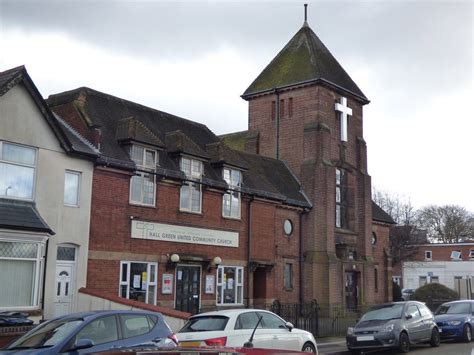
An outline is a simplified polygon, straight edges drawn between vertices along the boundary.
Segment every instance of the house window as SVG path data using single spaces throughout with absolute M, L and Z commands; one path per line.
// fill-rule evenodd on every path
M 425 251 L 425 261 L 432 261 L 432 251 Z
M 439 283 L 439 276 L 431 276 L 431 283 Z
M 276 112 L 276 103 L 277 102 L 273 101 L 271 103 L 271 120 L 275 120 Z
M 454 276 L 454 290 L 459 294 L 461 290 L 462 278 L 462 276 Z
M 280 118 L 284 117 L 285 112 L 284 107 L 285 109 L 284 100 L 282 99 L 281 98 L 280 103 L 279 112 Z
M 288 116 L 291 118 L 293 115 L 293 98 L 290 97 L 288 101 Z
M 470 260 L 474 260 L 474 250 L 471 249 L 469 253 L 469 258 Z
M 157 271 L 158 265 L 155 263 L 121 261 L 120 268 L 119 296 L 123 298 L 134 300 L 150 304 L 156 305 L 157 289 Z
M 133 203 L 154 206 L 155 204 L 155 191 L 156 187 L 155 180 L 155 174 L 158 156 L 156 151 L 152 150 L 136 145 L 132 145 L 130 153 L 132 160 L 137 164 L 137 170 L 134 176 L 132 176 L 130 186 L 130 202 Z
M 64 195 L 64 204 L 67 206 L 79 206 L 79 192 L 81 176 L 81 172 L 67 171 L 65 172 Z
M 374 268 L 374 286 L 375 292 L 378 292 L 378 269 L 376 268 Z
M 348 228 L 347 207 L 347 180 L 346 173 L 340 169 L 336 169 L 336 201 L 335 222 L 337 228 Z
M 419 287 L 421 287 L 427 284 L 427 276 L 420 276 L 419 279 Z
M 293 264 L 291 263 L 285 263 L 284 266 L 284 288 L 287 290 L 289 290 L 293 289 Z
M 226 217 L 235 218 L 239 219 L 241 214 L 241 198 L 240 189 L 242 181 L 242 175 L 240 171 L 232 169 L 224 168 L 223 171 L 223 178 L 229 187 L 230 188 L 223 196 L 223 216 Z
M 217 271 L 218 275 L 217 284 L 217 305 L 239 305 L 243 304 L 243 267 L 227 266 L 219 266 Z
M 461 251 L 457 250 L 456 251 L 452 251 L 451 256 L 451 260 L 455 260 L 454 261 L 458 260 L 462 260 L 462 256 Z
M 201 212 L 202 188 L 201 182 L 202 172 L 202 161 L 182 157 L 181 160 L 181 169 L 185 174 L 187 179 L 191 181 L 185 181 L 181 187 L 180 200 L 180 210 L 185 211 L 199 213 Z
M 36 149 L 29 147 L 19 145 L 0 141 L 0 197 L 6 197 L 33 200 L 36 163 Z
M 20 242 L 0 241 L 0 308 L 35 308 L 39 306 L 40 273 L 41 269 L 42 244 L 35 242 Z

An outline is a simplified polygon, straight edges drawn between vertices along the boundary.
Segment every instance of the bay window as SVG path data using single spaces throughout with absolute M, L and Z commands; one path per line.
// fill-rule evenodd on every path
M 228 168 L 223 168 L 223 178 L 227 184 L 231 188 L 223 196 L 223 216 L 226 217 L 235 218 L 239 219 L 241 214 L 241 198 L 240 189 L 242 181 L 242 175 L 240 171 Z
M 0 141 L 0 197 L 10 197 L 22 199 L 33 200 L 36 163 L 36 149 L 34 148 L 23 146 L 2 141 Z
M 180 210 L 191 212 L 199 213 L 201 212 L 202 196 L 202 189 L 200 181 L 202 176 L 203 167 L 202 166 L 202 162 L 198 160 L 182 157 L 181 160 L 181 169 L 190 181 L 185 181 L 181 187 L 180 196 Z
M 243 304 L 243 267 L 227 266 L 219 266 L 217 270 L 217 305 L 239 305 Z
M 156 151 L 136 145 L 132 145 L 130 149 L 130 155 L 132 160 L 136 163 L 138 171 L 132 176 L 130 184 L 130 202 L 133 203 L 153 206 L 155 205 L 156 187 L 156 181 L 155 174 L 158 155 Z

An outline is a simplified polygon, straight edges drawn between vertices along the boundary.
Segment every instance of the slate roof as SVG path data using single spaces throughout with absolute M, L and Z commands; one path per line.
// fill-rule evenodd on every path
M 159 154 L 158 174 L 168 178 L 184 180 L 185 178 L 179 167 L 179 159 L 182 154 L 196 157 L 203 161 L 204 171 L 202 183 L 209 186 L 225 189 L 226 185 L 222 177 L 222 166 L 238 167 L 243 173 L 242 192 L 273 199 L 296 206 L 311 207 L 311 203 L 302 191 L 299 183 L 283 162 L 257 155 L 245 153 L 229 148 L 210 130 L 205 125 L 91 89 L 83 87 L 74 90 L 50 96 L 47 101 L 53 111 L 60 111 L 66 107 L 71 107 L 75 110 L 66 109 L 62 112 L 74 112 L 91 128 L 99 128 L 101 132 L 99 161 L 104 164 L 132 170 L 136 168 L 127 151 L 126 143 L 140 142 L 155 146 Z
M 372 202 L 372 220 L 380 222 L 390 224 L 396 224 L 392 217 L 379 206 L 373 201 Z
M 318 83 L 323 83 L 351 94 L 364 103 L 370 102 L 367 98 L 309 26 L 305 23 L 302 27 L 253 82 L 247 89 L 242 96 L 245 99 L 257 94 L 270 93 L 275 89 L 279 89 L 301 84 Z
M 10 229 L 26 231 L 43 232 L 53 235 L 55 234 L 39 214 L 33 202 L 15 200 L 0 198 L 0 229 Z

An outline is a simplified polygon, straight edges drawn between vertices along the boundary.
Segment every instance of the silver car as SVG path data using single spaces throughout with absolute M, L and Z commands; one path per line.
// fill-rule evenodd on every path
M 348 349 L 354 354 L 360 354 L 361 351 L 375 349 L 394 348 L 404 353 L 409 352 L 411 344 L 420 343 L 429 343 L 434 347 L 440 346 L 440 335 L 432 313 L 423 303 L 415 301 L 410 301 L 406 302 L 396 302 L 374 306 L 371 310 L 364 314 L 358 323 L 353 327 L 348 328 L 346 339 Z

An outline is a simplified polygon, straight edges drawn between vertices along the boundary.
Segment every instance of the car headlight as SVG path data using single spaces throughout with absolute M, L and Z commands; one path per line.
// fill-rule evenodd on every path
M 449 324 L 447 325 L 456 326 L 457 326 L 461 324 L 462 322 L 458 320 L 454 320 L 446 322 Z
M 348 327 L 347 331 L 347 335 L 353 335 L 354 333 L 354 328 L 352 327 Z
M 390 324 L 389 324 L 385 326 L 382 328 L 382 332 L 389 332 L 393 331 L 394 327 L 394 324 L 392 323 Z

